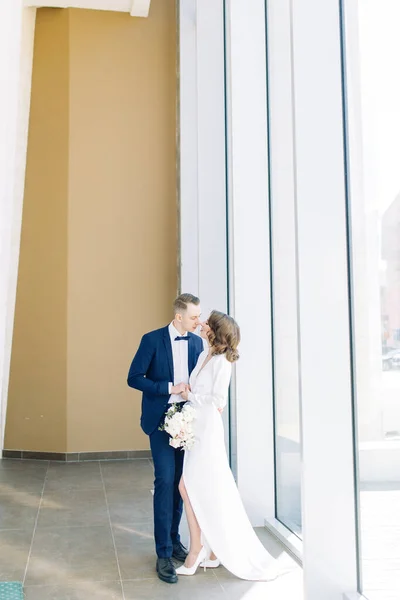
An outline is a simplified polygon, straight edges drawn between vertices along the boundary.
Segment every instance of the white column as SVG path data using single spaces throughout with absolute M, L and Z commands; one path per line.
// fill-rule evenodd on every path
M 207 317 L 212 309 L 228 312 L 227 238 L 226 215 L 225 107 L 224 13 L 223 0 L 179 0 L 179 163 L 180 183 L 179 187 L 180 205 L 180 288 L 182 292 L 194 293 L 200 297 L 203 317 Z M 223 412 L 227 449 L 230 443 L 229 434 L 230 409 Z
M 254 526 L 263 526 L 265 517 L 274 516 L 274 477 L 271 326 L 268 184 L 266 68 L 265 0 L 253 0 L 245 5 L 242 0 L 229 0 L 226 4 L 228 98 L 230 227 L 232 252 L 231 259 L 232 276 L 230 289 L 234 304 L 234 314 L 242 331 L 241 356 L 236 369 L 237 458 L 238 485 L 246 508 Z
M 197 112 L 197 67 L 196 0 L 179 1 L 178 23 L 179 35 L 179 120 L 178 124 L 179 138 L 179 198 L 180 212 L 179 216 L 180 238 L 179 252 L 180 256 L 180 285 L 181 291 L 199 294 L 199 257 L 198 234 L 198 135 Z
M 12 339 L 18 268 L 18 262 L 25 174 L 29 114 L 34 32 L 36 9 L 24 8 L 22 0 L 3 0 L 0 4 L 0 85 L 2 92 L 0 96 L 0 375 L 1 447 L 3 449 Z
M 298 280 L 300 335 L 302 450 L 303 557 L 306 600 L 342 600 L 344 592 L 357 590 L 357 575 L 352 398 L 350 347 L 349 296 L 347 253 L 345 170 L 339 2 L 335 0 L 292 0 L 292 21 L 295 119 L 294 123 L 298 250 Z
M 223 311 L 227 311 L 227 267 L 226 207 L 225 126 L 224 16 L 223 0 L 181 0 L 179 11 L 180 66 L 179 70 L 180 90 L 180 242 L 181 264 L 181 291 L 199 294 L 205 316 L 214 308 Z

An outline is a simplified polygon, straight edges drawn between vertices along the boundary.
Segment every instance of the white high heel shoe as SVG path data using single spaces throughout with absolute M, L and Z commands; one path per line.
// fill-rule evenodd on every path
M 205 561 L 207 555 L 206 548 L 202 547 L 197 557 L 195 563 L 191 566 L 193 567 L 188 568 L 183 565 L 180 567 L 176 569 L 176 574 L 179 575 L 183 575 L 187 576 L 194 575 L 201 562 Z M 206 567 L 204 567 L 205 571 Z
M 209 568 L 217 568 L 219 567 L 221 563 L 219 559 L 217 558 L 213 560 L 209 559 L 204 560 L 200 565 L 200 567 Z

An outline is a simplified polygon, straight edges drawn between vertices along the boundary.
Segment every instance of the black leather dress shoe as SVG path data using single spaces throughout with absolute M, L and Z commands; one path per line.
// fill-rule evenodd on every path
M 159 579 L 167 583 L 176 583 L 178 580 L 177 574 L 171 558 L 158 558 L 157 561 L 156 568 Z
M 185 562 L 188 552 L 182 543 L 178 542 L 178 543 L 173 545 L 173 548 L 172 557 L 181 562 Z

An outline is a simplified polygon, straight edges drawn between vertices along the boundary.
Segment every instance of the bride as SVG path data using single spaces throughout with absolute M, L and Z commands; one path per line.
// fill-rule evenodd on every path
M 201 337 L 208 341 L 209 348 L 203 351 L 189 380 L 190 390 L 181 393 L 182 398 L 189 401 L 196 410 L 196 418 L 194 422 L 195 442 L 191 450 L 185 452 L 183 472 L 179 487 L 184 504 L 190 533 L 190 549 L 184 565 L 176 570 L 178 575 L 194 575 L 199 565 L 214 568 L 221 563 L 231 572 L 241 579 L 264 581 L 275 579 L 279 574 L 273 558 L 266 550 L 257 537 L 246 514 L 229 465 L 225 448 L 223 424 L 220 413 L 227 402 L 232 365 L 239 357 L 237 349 L 240 339 L 240 329 L 232 317 L 214 310 L 206 323 L 202 324 Z

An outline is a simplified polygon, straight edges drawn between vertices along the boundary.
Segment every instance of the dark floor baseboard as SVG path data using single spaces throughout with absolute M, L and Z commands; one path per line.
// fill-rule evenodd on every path
M 18 450 L 10 450 L 4 449 L 2 452 L 2 457 L 6 459 L 27 459 L 66 462 L 80 462 L 87 461 L 132 459 L 145 458 L 151 458 L 151 450 L 145 450 L 112 451 L 102 452 L 88 452 L 68 453 L 46 452 L 42 452 Z

